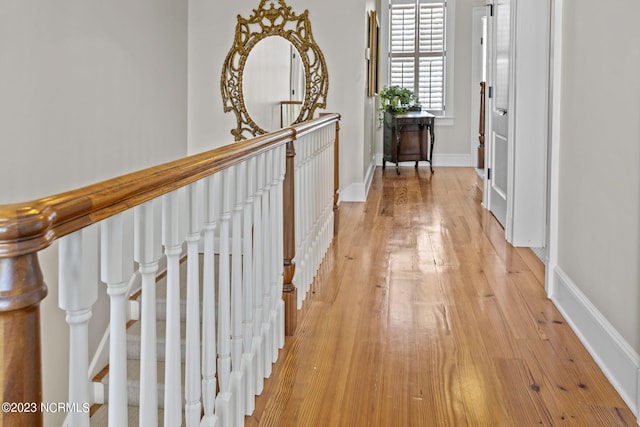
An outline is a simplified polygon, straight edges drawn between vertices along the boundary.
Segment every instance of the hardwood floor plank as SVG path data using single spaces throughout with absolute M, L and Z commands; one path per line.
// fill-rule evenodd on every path
M 635 417 L 609 383 L 544 292 L 544 266 L 529 249 L 514 248 L 504 241 L 504 230 L 481 205 L 474 170 L 459 168 L 436 168 L 434 175 L 426 168 L 400 167 L 400 176 L 393 169 L 375 171 L 367 202 L 340 204 L 340 229 L 320 269 L 301 311 L 297 332 L 287 340 L 262 394 L 257 398 L 255 414 L 245 419 L 246 426 L 368 426 L 558 426 L 616 426 L 635 425 Z

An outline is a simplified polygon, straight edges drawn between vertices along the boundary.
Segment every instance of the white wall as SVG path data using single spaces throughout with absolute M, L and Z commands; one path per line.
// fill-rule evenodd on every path
M 627 404 L 637 416 L 640 412 L 640 265 L 640 176 L 638 165 L 640 158 L 640 84 L 637 78 L 637 70 L 640 66 L 640 48 L 629 40 L 640 39 L 640 29 L 633 18 L 640 13 L 640 3 L 630 0 L 615 2 L 603 8 L 601 3 L 594 0 L 554 0 L 554 16 L 552 123 L 551 136 L 549 264 L 547 270 L 547 288 L 549 295 Z
M 0 178 L 4 184 L 0 189 L 0 204 L 51 194 L 179 157 L 186 152 L 186 26 L 185 7 L 166 0 L 129 2 L 122 0 L 98 3 L 69 0 L 53 2 L 43 0 L 20 2 L 3 0 L 0 4 L 0 137 L 3 152 Z
M 308 9 L 314 38 L 325 56 L 329 77 L 329 87 L 325 112 L 342 114 L 340 144 L 340 188 L 345 188 L 354 183 L 362 183 L 364 179 L 364 129 L 366 69 L 365 57 L 366 37 L 366 13 L 365 0 L 329 0 L 321 2 L 309 0 L 293 0 L 286 2 L 298 15 Z M 189 0 L 189 152 L 196 153 L 234 142 L 229 130 L 236 127 L 234 113 L 224 114 L 219 84 L 223 64 L 227 53 L 231 47 L 238 15 L 248 18 L 252 12 L 259 4 L 259 0 L 241 0 L 233 2 L 214 2 L 203 0 Z
M 636 41 L 640 39 L 640 29 L 635 18 L 640 15 L 640 3 L 634 0 L 622 0 L 606 4 L 593 0 L 564 0 L 564 13 L 561 109 L 560 162 L 558 221 L 558 266 L 636 352 L 640 354 L 640 166 L 640 81 L 637 76 L 640 65 L 640 49 Z
M 186 4 L 168 0 L 152 0 L 93 2 L 74 0 L 38 0 L 20 1 L 0 0 L 0 147 L 2 153 L 0 167 L 0 203 L 25 201 L 64 191 L 181 157 L 187 153 L 187 15 Z M 68 336 L 63 315 L 57 308 L 56 259 L 53 251 L 46 249 L 40 259 L 49 289 L 49 295 L 42 304 L 44 391 L 44 400 L 48 402 L 66 401 L 67 355 Z M 59 425 L 62 415 L 47 418 L 46 425 Z M 104 319 L 105 303 L 97 307 L 94 317 Z M 92 334 L 93 346 L 99 337 Z

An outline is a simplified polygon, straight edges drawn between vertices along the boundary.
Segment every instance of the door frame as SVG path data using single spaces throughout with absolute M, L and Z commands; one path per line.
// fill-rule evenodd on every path
M 559 221 L 559 182 L 560 176 L 559 161 L 561 138 L 561 99 L 562 65 L 563 13 L 563 6 L 564 0 L 552 0 L 551 29 L 551 45 L 549 119 L 549 138 L 548 199 L 548 206 L 547 219 L 548 223 L 547 236 L 547 260 L 545 272 L 545 290 L 550 299 L 554 299 L 556 295 L 555 284 L 555 271 L 558 263 Z
M 505 239 L 515 246 L 542 248 L 548 246 L 549 236 L 549 168 L 550 78 L 551 6 L 551 0 L 511 0 L 511 15 L 510 87 L 508 105 L 508 131 L 509 147 L 507 155 L 507 203 L 505 229 Z M 491 160 L 493 148 L 490 136 L 487 140 L 485 160 L 487 167 L 493 167 Z M 491 209 L 490 181 L 485 181 L 486 208 Z M 488 113 L 487 135 L 491 135 L 493 124 Z M 487 63 L 491 66 L 494 54 L 491 41 L 488 45 L 492 59 Z M 488 99 L 488 110 L 493 108 L 494 99 Z M 488 80 L 493 78 L 492 73 L 488 73 Z M 494 25 L 490 17 L 489 24 Z M 492 86 L 492 81 L 486 84 Z
M 483 31 L 483 18 L 487 16 L 487 6 L 472 7 L 472 35 L 471 39 L 472 43 L 471 80 L 471 111 L 470 134 L 470 152 L 473 166 L 477 168 L 477 149 L 479 142 L 479 134 L 478 130 L 480 111 L 480 89 L 479 82 L 482 82 L 483 62 L 482 53 L 487 43 L 486 37 L 482 41 Z M 486 72 L 486 63 L 484 72 Z

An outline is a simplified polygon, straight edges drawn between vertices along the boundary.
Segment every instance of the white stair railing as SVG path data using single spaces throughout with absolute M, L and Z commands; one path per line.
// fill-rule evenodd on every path
M 302 308 L 302 303 L 310 287 L 332 239 L 334 218 L 333 214 L 334 202 L 334 186 L 332 180 L 326 179 L 329 171 L 333 172 L 335 147 L 336 121 L 316 132 L 303 130 L 298 133 L 294 144 L 296 153 L 295 168 L 296 185 L 295 190 L 295 207 L 296 229 L 295 233 L 297 265 L 293 282 L 298 290 L 298 308 Z
M 36 251 L 59 239 L 59 307 L 66 311 L 70 334 L 69 403 L 75 405 L 67 418 L 68 426 L 89 426 L 88 404 L 108 404 L 108 426 L 128 426 L 130 406 L 138 406 L 138 425 L 193 426 L 243 426 L 245 416 L 254 413 L 254 396 L 260 394 L 285 341 L 285 306 L 283 300 L 284 227 L 295 223 L 298 269 L 294 277 L 302 300 L 331 241 L 333 210 L 333 153 L 337 115 L 225 148 L 77 190 L 77 202 L 73 192 L 31 203 L 51 215 L 52 222 L 41 221 L 43 228 L 29 227 L 30 239 L 44 242 Z M 108 381 L 90 383 L 89 331 L 100 279 L 106 286 L 110 304 L 108 332 Z M 287 145 L 294 141 L 298 153 L 295 172 L 295 218 L 285 218 L 284 204 L 290 203 L 283 189 L 287 173 Z M 139 376 L 135 378 L 128 365 L 127 326 L 132 321 L 140 321 L 139 356 Z M 1 230 L 17 230 L 9 226 L 0 229 L 0 261 L 6 263 L 24 255 L 26 249 L 14 250 Z M 26 418 L 24 423 L 8 421 L 6 425 L 42 425 L 39 418 Z M 165 335 L 158 338 L 158 320 L 165 322 Z M 0 205 L 0 213 L 20 210 Z M 100 254 L 99 266 L 89 260 Z M 166 285 L 164 300 L 157 299 Z M 16 279 L 16 289 L 20 289 L 20 278 Z M 24 274 L 31 280 L 38 275 Z

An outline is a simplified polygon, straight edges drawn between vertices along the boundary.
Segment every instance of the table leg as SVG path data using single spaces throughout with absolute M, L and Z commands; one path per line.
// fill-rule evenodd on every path
M 430 136 L 430 156 L 429 161 L 431 173 L 433 173 L 433 151 L 435 143 L 434 128 L 434 123 L 433 119 L 432 119 L 429 124 Z

